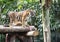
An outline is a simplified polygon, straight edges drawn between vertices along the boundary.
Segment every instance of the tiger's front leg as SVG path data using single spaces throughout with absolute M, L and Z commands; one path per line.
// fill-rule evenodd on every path
M 24 19 L 26 18 L 22 17 L 22 26 L 25 27 L 25 20 Z

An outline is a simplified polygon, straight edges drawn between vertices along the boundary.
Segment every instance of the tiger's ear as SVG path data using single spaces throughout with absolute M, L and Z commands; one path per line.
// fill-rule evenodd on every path
M 28 12 L 30 15 L 30 10 Z
M 26 10 L 26 13 L 30 14 L 30 10 Z

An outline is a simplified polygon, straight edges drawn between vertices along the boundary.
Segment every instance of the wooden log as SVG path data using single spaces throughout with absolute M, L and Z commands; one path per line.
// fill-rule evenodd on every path
M 24 42 L 33 42 L 33 41 L 32 37 L 25 37 Z
M 6 42 L 8 42 L 8 34 L 6 34 L 5 41 Z
M 10 38 L 10 42 L 15 42 L 16 38 L 15 37 L 17 36 L 13 36 Z
M 18 37 L 20 41 L 21 42 L 32 42 L 33 41 L 32 37 L 26 36 L 18 35 Z
M 27 32 L 27 34 L 25 35 L 30 36 L 38 36 L 39 34 L 40 33 L 36 30 L 37 31 L 31 31 Z
M 32 26 L 27 27 L 17 26 L 5 27 L 1 25 L 0 26 L 0 33 L 11 32 L 26 32 L 31 30 L 35 30 L 35 28 L 36 27 Z

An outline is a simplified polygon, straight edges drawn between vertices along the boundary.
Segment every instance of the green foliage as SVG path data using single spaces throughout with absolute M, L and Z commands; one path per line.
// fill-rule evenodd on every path
M 58 42 L 58 39 L 57 38 L 60 38 L 58 35 L 59 35 L 60 29 L 60 1 L 58 0 L 58 2 L 57 2 L 54 0 L 54 3 L 52 3 L 50 11 L 50 20 L 51 24 L 50 22 L 51 30 L 51 32 L 52 36 L 51 34 L 52 38 L 52 42 Z M 56 36 L 57 36 L 58 37 L 56 37 Z
M 50 12 L 50 15 L 51 19 L 50 17 L 51 21 L 51 29 L 54 30 L 60 28 L 60 4 L 58 3 L 56 3 L 56 1 L 53 3 L 52 4 Z

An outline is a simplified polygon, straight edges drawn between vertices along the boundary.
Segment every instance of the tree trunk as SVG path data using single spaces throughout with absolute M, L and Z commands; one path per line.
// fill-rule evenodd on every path
M 51 38 L 50 27 L 50 21 L 49 12 L 49 8 L 47 8 L 44 6 L 43 5 L 42 14 L 42 18 L 43 26 L 43 30 L 44 42 L 51 42 Z
M 32 31 L 37 29 L 33 26 L 26 27 L 18 26 L 6 27 L 5 27 L 1 25 L 0 26 L 0 33 L 12 32 L 27 32 L 32 30 Z

